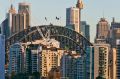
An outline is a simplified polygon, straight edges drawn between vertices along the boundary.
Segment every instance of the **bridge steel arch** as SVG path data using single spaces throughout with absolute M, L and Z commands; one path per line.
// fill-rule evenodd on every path
M 88 46 L 92 46 L 92 43 L 91 43 L 83 36 L 75 31 L 64 27 L 52 25 L 42 25 L 40 26 L 35 26 L 24 30 L 18 33 L 16 33 L 7 39 L 6 40 L 6 48 L 9 49 L 9 46 L 17 42 L 22 42 L 24 43 L 33 41 L 37 40 L 42 39 L 42 38 L 39 33 L 36 27 L 39 27 L 44 35 L 45 35 L 48 30 L 50 31 L 50 38 L 53 38 L 59 41 L 60 43 L 60 47 L 64 49 L 66 49 L 67 47 L 67 49 L 76 51 L 81 53 L 85 53 L 85 48 Z

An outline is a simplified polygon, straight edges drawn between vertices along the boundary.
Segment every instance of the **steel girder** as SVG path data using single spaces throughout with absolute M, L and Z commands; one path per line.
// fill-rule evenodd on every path
M 59 26 L 47 25 L 44 25 L 40 26 L 35 26 L 28 29 L 26 29 L 18 33 L 16 33 L 7 39 L 6 40 L 6 49 L 9 49 L 9 46 L 17 42 L 22 42 L 24 43 L 33 41 L 37 40 L 42 39 L 42 38 L 38 32 L 37 28 L 35 27 L 39 27 L 44 35 L 45 35 L 48 30 L 50 31 L 50 38 L 53 38 L 59 41 L 60 43 L 60 47 L 64 49 L 73 50 L 77 51 L 78 52 L 85 53 L 85 48 L 88 46 L 92 46 L 92 42 L 91 44 L 85 37 L 73 30 L 63 27 Z

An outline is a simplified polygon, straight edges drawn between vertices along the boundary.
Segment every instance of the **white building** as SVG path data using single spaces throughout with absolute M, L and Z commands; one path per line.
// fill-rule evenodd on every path
M 0 79 L 5 79 L 5 67 L 4 69 L 5 63 L 5 37 L 4 36 L 0 34 Z

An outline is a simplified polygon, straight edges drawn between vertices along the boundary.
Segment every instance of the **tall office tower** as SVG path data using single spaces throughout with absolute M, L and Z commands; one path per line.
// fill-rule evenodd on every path
M 113 29 L 120 28 L 120 23 L 115 21 L 115 18 L 112 19 L 114 20 L 112 20 L 110 29 Z
M 30 18 L 31 14 L 30 7 L 30 3 L 28 3 L 22 2 L 24 3 L 19 3 L 19 8 L 18 13 L 22 14 L 26 14 L 26 18 L 25 22 L 26 24 L 26 28 L 29 28 L 31 23 L 31 16 Z
M 13 14 L 12 17 L 12 31 L 11 29 L 12 34 L 17 33 L 25 29 L 27 29 L 26 24 L 26 14 L 24 12 L 23 14 L 19 13 L 17 14 Z
M 5 39 L 7 39 L 10 35 L 10 29 L 8 25 L 8 18 L 6 18 L 1 24 L 1 34 L 5 35 Z
M 8 71 L 10 75 L 13 73 L 17 74 L 18 73 L 23 73 L 24 71 L 24 49 L 21 43 L 17 43 L 13 44 L 10 48 L 9 57 L 9 70 Z
M 66 11 L 66 27 L 67 27 L 74 30 L 79 33 L 80 33 L 80 28 L 79 15 L 79 9 L 75 7 L 70 7 L 72 8 L 67 8 Z
M 9 35 L 10 36 L 15 33 L 19 32 L 25 29 L 29 28 L 31 22 L 30 21 L 30 15 L 31 17 L 30 8 L 30 4 L 26 3 L 19 3 L 19 7 L 18 14 L 16 11 L 14 7 L 13 6 L 12 4 L 6 16 L 7 21 L 8 21 L 6 25 L 3 26 L 3 27 L 8 29 L 8 31 L 6 31 L 11 33 L 8 33 Z M 4 33 L 4 30 L 3 31 Z
M 111 21 L 110 34 L 110 38 L 109 36 L 110 40 L 109 40 L 112 47 L 116 47 L 116 40 L 119 39 L 120 39 L 120 23 L 116 22 L 115 21 L 114 17 L 112 23 Z
M 106 43 L 107 41 L 109 30 L 109 25 L 108 21 L 104 18 L 101 18 L 97 25 L 97 28 L 96 33 L 97 31 L 96 36 L 95 43 Z
M 103 79 L 103 78 L 108 79 L 109 78 L 108 75 L 108 56 L 110 48 L 110 45 L 108 44 L 94 44 L 94 46 L 92 46 L 88 47 L 86 52 L 90 55 L 90 60 L 89 58 L 90 62 L 90 66 L 89 64 L 90 68 L 89 71 L 90 69 L 90 73 L 89 76 L 90 74 L 90 79 L 94 79 L 99 78 L 99 77 Z
M 120 61 L 119 63 L 120 59 L 120 39 L 117 39 L 116 42 L 116 78 L 114 79 L 120 79 Z
M 66 11 L 66 27 L 67 27 L 74 30 L 79 33 L 81 33 L 80 30 L 81 14 L 81 9 L 83 8 L 83 4 L 81 0 L 78 0 L 77 5 L 76 3 L 76 7 L 67 8 Z
M 50 73 L 52 69 L 57 68 L 60 66 L 60 60 L 62 56 L 63 52 L 63 50 L 55 47 L 52 47 L 48 48 L 44 47 L 43 46 L 42 51 L 39 52 L 39 59 L 40 61 L 39 60 L 40 64 L 39 70 L 41 71 L 39 71 L 41 75 L 41 77 L 47 77 L 45 78 L 50 77 L 48 75 L 49 71 Z
M 39 65 L 38 62 L 38 58 L 39 54 L 38 53 L 38 49 L 39 45 L 37 44 L 31 44 L 29 45 L 28 45 L 26 49 L 25 62 L 25 72 L 29 74 L 31 74 L 35 72 L 38 72 L 39 71 L 38 66 Z
M 109 54 L 109 79 L 116 79 L 116 64 L 117 66 L 116 62 L 117 56 L 117 52 L 116 48 L 112 48 Z
M 0 33 L 0 79 L 5 79 L 5 66 L 4 68 L 5 64 L 5 39 L 4 35 L 1 35 Z
M 75 53 L 77 52 L 71 51 L 73 52 L 69 51 L 65 51 L 62 57 L 61 62 L 61 79 L 86 79 L 83 77 L 85 77 L 84 73 L 84 69 L 83 58 L 78 54 Z
M 5 34 L 5 39 L 6 39 L 11 35 L 12 27 L 12 15 L 17 13 L 16 12 L 16 11 L 14 7 L 13 6 L 12 4 L 7 14 L 6 15 L 6 16 L 5 20 L 1 23 L 1 32 L 4 36 Z
M 90 41 L 90 26 L 85 22 L 87 21 L 81 21 L 81 34 L 85 37 Z

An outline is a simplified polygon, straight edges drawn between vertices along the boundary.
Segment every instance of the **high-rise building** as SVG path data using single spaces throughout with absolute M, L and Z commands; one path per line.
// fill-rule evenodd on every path
M 115 21 L 115 18 L 112 19 L 114 20 L 112 20 L 110 29 L 120 28 L 120 23 Z
M 104 78 L 107 79 L 109 78 L 108 73 L 108 64 L 109 66 L 108 60 L 108 56 L 110 49 L 110 45 L 108 44 L 94 44 L 94 46 L 92 46 L 88 47 L 86 52 L 90 55 L 90 60 L 89 58 L 90 62 L 90 70 L 89 68 L 90 72 L 90 79 L 97 79 L 95 78 L 100 77 L 104 79 Z
M 1 32 L 4 36 L 5 34 L 5 39 L 6 39 L 11 35 L 12 27 L 12 15 L 17 13 L 16 12 L 16 11 L 14 7 L 12 6 L 14 5 L 11 5 L 9 10 L 7 14 L 6 13 L 6 18 L 5 19 L 1 24 Z
M 85 37 L 90 41 L 90 26 L 85 22 L 87 21 L 81 21 L 81 34 Z
M 79 55 L 81 54 L 76 54 L 76 52 L 74 51 L 70 52 L 72 51 L 65 51 L 62 57 L 61 62 L 61 79 L 85 79 L 84 68 L 84 61 L 83 63 L 84 59 Z
M 72 8 L 67 8 L 66 11 L 66 26 L 71 29 L 75 30 L 76 32 L 80 33 L 80 27 L 79 23 L 80 25 L 79 18 L 79 9 L 75 7 L 70 7 Z M 70 28 L 71 25 L 72 28 Z
M 31 14 L 30 3 L 28 3 L 22 2 L 24 3 L 19 3 L 19 8 L 18 13 L 22 14 L 26 14 L 26 20 L 25 18 L 26 28 L 29 28 L 31 24 L 31 16 L 30 18 Z
M 120 39 L 117 39 L 116 42 L 116 78 L 114 79 L 120 79 L 120 61 L 119 63 L 120 59 Z
M 4 35 L 1 35 L 0 33 L 0 79 L 5 79 L 5 66 L 4 68 L 5 64 L 5 39 Z
M 18 73 L 23 73 L 24 71 L 24 52 L 25 52 L 23 47 L 21 43 L 16 43 L 11 46 L 9 52 L 10 50 L 9 55 L 9 70 L 8 71 L 10 75 L 13 73 L 17 74 Z
M 10 35 L 10 29 L 8 25 L 8 18 L 6 18 L 1 24 L 1 32 L 4 36 L 5 34 L 5 39 L 9 37 Z
M 112 22 L 111 23 L 110 31 L 110 35 L 109 39 L 110 37 L 109 43 L 110 41 L 111 46 L 115 48 L 116 46 L 116 40 L 119 39 L 120 39 L 120 23 L 116 22 L 115 21 L 114 17 Z
M 109 54 L 109 79 L 116 79 L 116 64 L 117 66 L 116 62 L 117 56 L 117 52 L 116 48 L 112 48 Z
M 74 30 L 79 33 L 82 33 L 80 32 L 80 28 L 81 14 L 81 9 L 83 8 L 83 4 L 81 0 L 78 0 L 77 5 L 76 3 L 76 7 L 67 8 L 66 11 L 66 27 L 67 27 Z
M 31 23 L 31 20 L 30 15 L 31 17 L 30 4 L 28 3 L 19 3 L 19 7 L 18 14 L 16 11 L 14 7 L 13 6 L 12 4 L 6 16 L 6 19 L 3 21 L 2 26 L 3 34 L 7 35 L 6 36 L 6 38 L 10 36 L 15 33 L 17 33 L 25 29 L 29 28 Z
M 11 29 L 12 34 L 17 33 L 25 29 L 27 29 L 26 24 L 26 14 L 24 12 L 23 14 L 19 13 L 17 14 L 13 14 L 12 17 L 12 31 Z
M 25 69 L 26 73 L 31 74 L 35 72 L 38 72 L 39 70 L 38 65 L 39 67 L 39 62 L 38 58 L 39 54 L 38 53 L 38 49 L 39 45 L 37 44 L 31 44 L 29 45 L 28 45 L 26 49 L 25 62 Z
M 107 41 L 109 30 L 109 25 L 108 21 L 104 18 L 101 18 L 97 25 L 97 29 L 96 27 L 97 31 L 96 29 L 97 34 L 96 32 L 96 37 L 95 42 L 98 43 L 107 43 Z
M 39 68 L 40 71 L 39 71 L 41 75 L 41 77 L 48 77 L 48 73 L 52 70 L 50 69 L 58 68 L 60 65 L 60 60 L 62 56 L 63 52 L 63 50 L 55 47 L 45 48 L 47 47 L 44 48 L 43 46 L 42 51 L 38 52 L 40 53 L 39 56 L 40 67 Z

